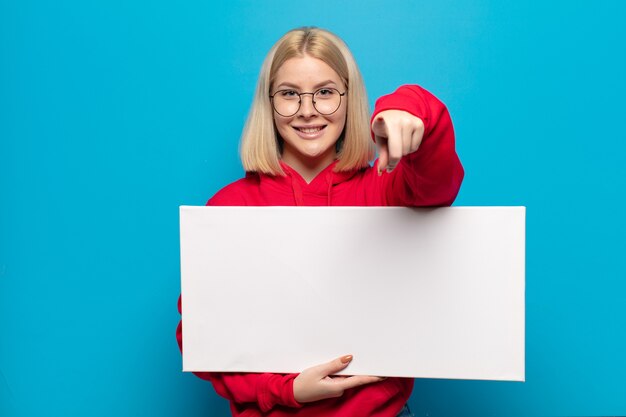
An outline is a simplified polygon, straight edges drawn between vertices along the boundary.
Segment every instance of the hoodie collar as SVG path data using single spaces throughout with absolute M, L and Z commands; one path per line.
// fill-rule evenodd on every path
M 318 174 L 311 182 L 307 184 L 303 177 L 293 168 L 281 160 L 280 164 L 286 175 L 269 176 L 261 173 L 261 181 L 273 183 L 271 185 L 280 187 L 280 189 L 290 189 L 293 195 L 295 205 L 300 206 L 305 205 L 304 200 L 304 191 L 308 194 L 314 194 L 327 197 L 327 205 L 332 206 L 332 200 L 333 186 L 346 181 L 353 177 L 359 170 L 355 170 L 335 172 L 334 169 L 339 160 L 334 161 Z

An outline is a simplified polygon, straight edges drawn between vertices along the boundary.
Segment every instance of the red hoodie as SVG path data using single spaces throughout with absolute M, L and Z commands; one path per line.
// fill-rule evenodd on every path
M 407 85 L 377 100 L 372 119 L 383 110 L 397 109 L 406 111 L 422 119 L 425 127 L 422 143 L 417 151 L 402 158 L 396 168 L 390 173 L 377 174 L 376 166 L 345 172 L 333 172 L 336 161 L 328 166 L 308 184 L 295 170 L 281 161 L 285 176 L 273 176 L 248 172 L 245 177 L 223 188 L 208 201 L 207 205 L 226 206 L 444 206 L 452 204 L 460 188 L 464 172 L 455 150 L 453 125 L 445 105 L 430 93 L 419 86 Z M 393 378 L 348 390 L 340 397 L 300 405 L 293 397 L 293 380 L 299 374 L 219 373 L 196 372 L 200 378 L 211 381 L 217 393 L 230 401 L 232 413 L 235 417 L 269 416 L 273 417 L 294 416 L 360 416 L 395 417 L 409 398 L 413 387 L 413 379 Z M 178 342 L 182 351 L 182 322 L 177 329 Z M 403 343 L 400 338 L 389 343 Z M 179 298 L 179 312 L 182 305 Z

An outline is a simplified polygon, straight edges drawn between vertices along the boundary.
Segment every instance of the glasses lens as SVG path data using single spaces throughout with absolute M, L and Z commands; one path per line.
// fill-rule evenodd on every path
M 276 112 L 283 116 L 291 116 L 295 114 L 299 110 L 300 104 L 300 96 L 296 91 L 292 90 L 281 90 L 274 94 L 273 99 L 273 105 Z
M 331 88 L 322 88 L 324 89 L 317 90 L 314 94 L 314 105 L 317 111 L 321 114 L 328 115 L 334 113 L 339 107 L 341 103 L 341 96 L 338 90 Z

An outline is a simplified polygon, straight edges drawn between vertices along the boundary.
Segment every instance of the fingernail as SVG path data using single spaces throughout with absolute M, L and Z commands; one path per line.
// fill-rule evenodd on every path
M 345 364 L 348 363 L 352 361 L 353 357 L 352 355 L 348 355 L 341 357 L 341 362 Z
M 377 169 L 378 176 L 381 176 L 382 175 L 382 171 L 379 166 Z

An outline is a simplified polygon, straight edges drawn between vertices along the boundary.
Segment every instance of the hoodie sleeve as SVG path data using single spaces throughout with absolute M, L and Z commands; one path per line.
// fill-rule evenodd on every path
M 383 199 L 388 205 L 399 206 L 450 206 L 457 195 L 464 176 L 464 171 L 455 149 L 455 138 L 452 122 L 446 106 L 432 94 L 417 85 L 405 85 L 397 89 L 394 93 L 380 97 L 376 102 L 372 120 L 383 110 L 404 110 L 423 120 L 425 130 L 421 144 L 417 151 L 403 157 L 395 169 L 389 174 L 383 173 L 381 180 Z
M 199 378 L 210 381 L 219 395 L 235 403 L 257 403 L 262 412 L 267 412 L 277 405 L 298 408 L 302 405 L 295 400 L 293 392 L 293 381 L 298 374 L 239 373 L 193 372 Z M 177 325 L 176 336 L 182 354 L 182 321 Z M 182 315 L 182 302 L 180 296 L 178 302 L 178 310 Z

